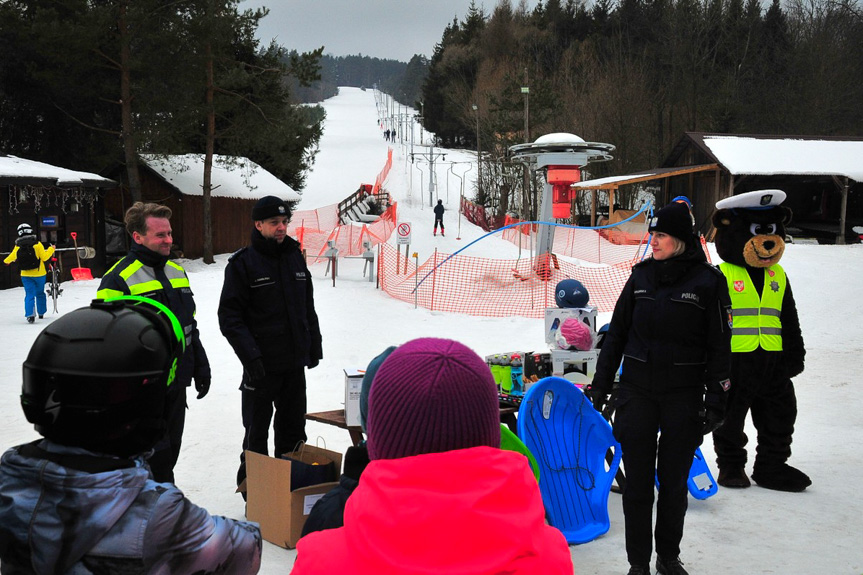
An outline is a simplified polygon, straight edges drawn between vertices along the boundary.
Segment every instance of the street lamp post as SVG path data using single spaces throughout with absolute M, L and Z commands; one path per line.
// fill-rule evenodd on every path
M 530 171 L 526 164 L 523 168 L 523 179 L 522 218 L 525 220 L 530 220 Z M 529 125 L 529 97 L 530 89 L 528 83 L 528 69 L 525 67 L 525 79 L 524 86 L 522 86 L 521 91 L 524 95 L 524 143 L 530 142 Z M 534 204 L 536 203 L 534 198 Z
M 478 176 L 477 181 L 478 197 L 483 199 L 482 192 L 481 150 L 480 143 L 479 120 L 479 111 L 477 105 L 473 103 L 472 108 L 475 113 L 476 119 L 476 130 L 477 152 L 477 156 Z

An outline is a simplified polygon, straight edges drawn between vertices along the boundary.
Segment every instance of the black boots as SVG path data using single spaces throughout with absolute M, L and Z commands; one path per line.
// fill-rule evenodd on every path
M 717 483 L 721 486 L 731 488 L 748 488 L 751 484 L 743 466 L 739 467 L 734 467 L 720 468 Z
M 632 565 L 629 570 L 627 575 L 652 575 L 649 566 L 637 565 Z
M 663 559 L 657 555 L 656 563 L 657 575 L 689 575 L 687 571 L 683 568 L 682 563 L 679 558 L 667 559 Z
M 764 464 L 760 464 L 756 461 L 751 478 L 761 487 L 774 490 L 790 492 L 802 492 L 812 483 L 810 478 L 803 472 L 785 463 L 773 465 Z

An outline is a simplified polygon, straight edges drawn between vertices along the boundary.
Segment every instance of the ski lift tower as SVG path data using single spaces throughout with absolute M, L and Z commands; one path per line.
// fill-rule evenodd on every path
M 612 144 L 593 142 L 586 142 L 578 136 L 570 133 L 550 133 L 537 138 L 535 142 L 514 145 L 509 148 L 510 157 L 527 165 L 532 171 L 545 170 L 545 179 L 538 220 L 542 222 L 552 222 L 554 218 L 571 217 L 570 187 L 581 180 L 581 168 L 592 162 L 608 161 L 614 158 L 610 153 L 616 148 Z M 554 225 L 539 225 L 537 261 L 534 268 L 540 278 L 547 281 L 552 277 L 549 262 L 554 236 Z

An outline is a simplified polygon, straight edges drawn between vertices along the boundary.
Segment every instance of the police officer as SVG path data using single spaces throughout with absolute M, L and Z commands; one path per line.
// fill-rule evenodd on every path
M 306 386 L 304 367 L 315 368 L 322 357 L 322 339 L 314 304 L 312 279 L 298 242 L 286 234 L 293 207 L 276 196 L 265 196 L 256 203 L 252 211 L 253 227 L 250 245 L 233 254 L 227 263 L 218 312 L 220 328 L 242 363 L 244 371 L 240 388 L 242 393 L 242 416 L 245 432 L 242 448 L 268 455 L 269 426 L 273 421 L 275 453 L 279 455 L 293 450 L 298 443 L 305 440 Z M 244 453 L 237 476 L 238 486 L 245 477 Z
M 614 435 L 621 444 L 626 480 L 622 498 L 625 521 L 626 549 L 632 575 L 648 575 L 652 549 L 652 517 L 655 477 L 660 481 L 655 530 L 657 558 L 656 569 L 661 575 L 687 575 L 679 556 L 688 496 L 687 481 L 696 448 L 702 443 L 702 436 L 720 425 L 724 414 L 730 359 L 730 302 L 722 273 L 708 263 L 693 231 L 693 222 L 687 204 L 674 202 L 658 211 L 650 226 L 653 257 L 634 266 L 617 302 L 608 331 L 603 342 L 593 382 L 586 392 L 600 412 L 612 390 L 614 377 L 623 358 L 622 372 L 614 396 Z
M 194 377 L 198 400 L 209 392 L 211 373 L 208 359 L 200 339 L 195 316 L 196 308 L 186 271 L 178 264 L 169 259 L 173 242 L 170 220 L 172 212 L 168 207 L 153 203 L 136 202 L 125 213 L 126 229 L 134 240 L 129 253 L 112 267 L 102 278 L 97 294 L 98 299 L 107 299 L 122 295 L 144 296 L 156 300 L 169 308 L 181 323 L 186 341 L 186 350 L 178 366 L 177 381 L 168 397 L 168 430 L 163 440 L 157 443 L 149 462 L 155 481 L 174 483 L 173 470 L 180 453 L 185 420 L 186 390 Z

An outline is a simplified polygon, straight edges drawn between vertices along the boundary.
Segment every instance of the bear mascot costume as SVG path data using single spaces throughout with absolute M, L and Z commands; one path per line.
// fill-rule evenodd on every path
M 781 205 L 787 195 L 780 190 L 761 190 L 740 194 L 717 202 L 712 221 L 716 229 L 715 244 L 717 252 L 724 262 L 719 266 L 726 277 L 732 304 L 732 354 L 731 385 L 724 425 L 714 432 L 713 437 L 719 471 L 718 482 L 721 486 L 742 488 L 751 486 L 745 471 L 747 460 L 745 422 L 748 412 L 757 431 L 756 453 L 751 478 L 762 488 L 799 493 L 812 483 L 806 474 L 788 464 L 797 412 L 796 394 L 791 379 L 803 372 L 805 351 L 796 306 L 789 280 L 779 263 L 785 248 L 785 226 L 791 219 L 791 209 Z

